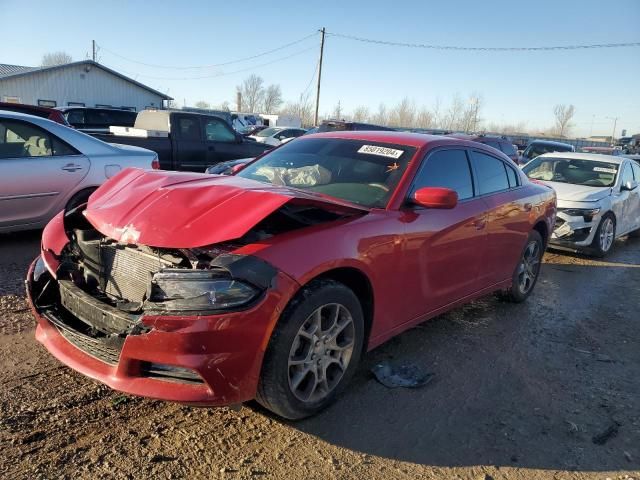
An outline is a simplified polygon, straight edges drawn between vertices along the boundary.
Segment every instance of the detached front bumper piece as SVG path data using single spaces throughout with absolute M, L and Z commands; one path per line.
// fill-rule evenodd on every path
M 592 244 L 601 217 L 599 215 L 591 218 L 590 221 L 586 221 L 583 216 L 571 216 L 566 214 L 561 211 L 558 211 L 556 219 L 555 227 L 550 239 L 550 244 L 563 247 L 577 249 L 588 247 Z
M 160 316 L 130 314 L 100 301 L 82 290 L 69 281 L 57 281 L 47 270 L 39 256 L 32 264 L 26 281 L 28 298 L 37 322 L 36 337 L 58 360 L 85 375 L 122 392 L 159 399 L 197 405 L 220 406 L 241 403 L 255 397 L 263 356 L 272 330 L 290 294 L 296 290 L 295 282 L 280 272 L 275 279 L 277 287 L 267 291 L 261 301 L 247 310 L 210 315 Z M 110 331 L 122 332 L 118 334 L 104 334 Z

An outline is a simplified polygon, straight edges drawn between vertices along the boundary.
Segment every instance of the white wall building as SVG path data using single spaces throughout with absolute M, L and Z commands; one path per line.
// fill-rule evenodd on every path
M 121 108 L 138 111 L 148 108 L 163 108 L 168 100 L 173 99 L 164 94 L 91 60 L 86 60 L 50 67 L 28 67 L 0 64 L 0 101 L 53 107 L 70 106 L 102 107 Z

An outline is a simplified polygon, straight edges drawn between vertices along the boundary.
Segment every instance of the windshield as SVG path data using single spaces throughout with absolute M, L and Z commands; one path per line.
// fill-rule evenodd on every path
M 256 180 L 277 185 L 284 185 L 320 193 L 368 207 L 385 207 L 416 150 L 414 147 L 368 141 L 330 138 L 309 138 L 302 141 L 291 142 L 267 154 L 239 172 L 237 176 Z
M 578 159 L 569 159 L 550 157 L 538 157 L 523 167 L 523 171 L 529 178 L 539 180 L 597 187 L 610 187 L 615 184 L 616 176 L 619 166 L 617 164 L 598 161 Z
M 573 149 L 569 146 L 557 145 L 553 144 L 537 143 L 532 143 L 524 150 L 523 154 L 524 158 L 533 159 L 540 155 L 547 153 L 560 152 L 567 152 Z
M 283 129 L 279 128 L 271 127 L 272 128 L 267 128 L 263 130 L 256 134 L 256 136 L 261 137 L 268 137 L 273 135 L 282 130 Z

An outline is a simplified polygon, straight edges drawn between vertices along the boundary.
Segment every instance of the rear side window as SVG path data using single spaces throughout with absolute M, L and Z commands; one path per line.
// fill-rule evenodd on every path
M 48 132 L 40 128 L 25 122 L 21 122 L 8 120 L 0 121 L 0 158 L 46 157 L 78 154 L 77 151 Z
M 640 165 L 632 161 L 631 163 L 635 179 L 638 182 L 640 182 Z
M 632 168 L 630 164 L 626 164 L 623 169 L 621 181 L 623 186 L 629 182 L 632 182 L 634 179 L 634 174 L 632 170 Z
M 506 170 L 510 188 L 513 188 L 519 185 L 519 180 L 515 170 L 512 168 L 506 165 L 504 165 L 505 169 Z
M 494 141 L 487 140 L 487 141 L 480 142 L 482 143 L 489 146 L 494 148 L 498 150 L 500 150 L 500 147 L 498 142 Z
M 512 144 L 511 144 L 507 142 L 504 142 L 500 143 L 501 150 L 508 156 L 513 156 L 517 154 L 517 152 Z
M 471 151 L 472 159 L 477 179 L 479 194 L 482 195 L 505 190 L 509 188 L 509 182 L 505 165 L 501 160 L 486 154 L 476 151 Z
M 199 119 L 191 117 L 178 117 L 178 133 L 180 138 L 184 140 L 200 140 L 200 130 Z
M 82 127 L 85 123 L 84 110 L 72 110 L 66 113 L 66 118 L 68 123 L 76 127 Z
M 442 187 L 449 188 L 456 191 L 460 200 L 462 200 L 473 197 L 473 185 L 470 166 L 466 154 L 464 150 L 441 150 L 433 153 L 427 157 L 416 177 L 414 183 L 413 192 L 418 189 L 424 187 Z

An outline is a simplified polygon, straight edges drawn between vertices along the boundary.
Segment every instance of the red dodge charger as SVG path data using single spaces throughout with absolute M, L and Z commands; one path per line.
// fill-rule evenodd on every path
M 480 296 L 498 291 L 513 301 L 524 301 L 536 285 L 544 249 L 555 220 L 556 201 L 553 190 L 529 181 L 508 157 L 492 148 L 461 139 L 382 131 L 378 132 L 336 132 L 305 136 L 269 152 L 230 176 L 127 169 L 108 181 L 91 196 L 87 204 L 57 215 L 43 231 L 41 255 L 32 264 L 27 281 L 30 302 L 38 322 L 36 337 L 60 361 L 88 376 L 126 393 L 197 405 L 230 405 L 254 399 L 280 416 L 295 420 L 315 413 L 333 401 L 357 367 L 364 352 L 419 323 Z

